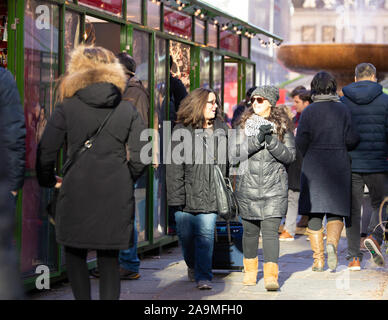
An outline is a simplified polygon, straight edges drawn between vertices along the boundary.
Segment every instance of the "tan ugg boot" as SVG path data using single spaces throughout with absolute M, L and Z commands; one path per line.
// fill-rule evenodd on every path
M 258 268 L 258 257 L 250 259 L 243 258 L 244 270 L 244 275 L 243 284 L 249 286 L 257 285 L 256 284 L 257 280 Z
M 268 262 L 264 264 L 264 284 L 267 291 L 275 291 L 279 289 L 278 278 L 278 263 Z
M 311 248 L 312 248 L 314 261 L 312 268 L 312 271 L 316 271 L 319 272 L 323 271 L 325 262 L 324 251 L 323 232 L 323 228 L 319 229 L 321 230 L 316 231 L 310 230 L 312 229 L 307 229 L 307 235 L 309 236 Z
M 328 221 L 326 226 L 327 232 L 326 248 L 327 254 L 327 262 L 329 269 L 334 270 L 336 269 L 338 263 L 337 250 L 338 245 L 341 235 L 341 234 L 344 224 L 343 222 L 338 220 L 333 220 L 335 221 Z

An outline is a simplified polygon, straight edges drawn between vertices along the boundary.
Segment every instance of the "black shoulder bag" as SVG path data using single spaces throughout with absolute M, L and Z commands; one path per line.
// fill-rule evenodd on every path
M 216 162 L 213 167 L 214 177 L 214 182 L 218 212 L 219 216 L 227 221 L 233 220 L 237 217 L 238 213 L 238 204 L 237 199 L 233 191 L 232 185 L 229 178 L 223 176 L 222 172 L 220 168 Z M 206 149 L 208 152 L 208 146 L 205 140 L 203 140 Z M 210 155 L 216 160 L 217 160 L 214 156 Z
M 68 158 L 64 164 L 61 171 L 63 177 L 74 164 L 86 151 L 90 149 L 100 133 L 112 115 L 115 109 L 112 109 L 106 117 L 93 136 L 85 141 L 81 147 L 70 156 Z M 55 221 L 56 205 L 59 193 L 60 188 L 54 188 L 53 194 L 51 200 L 48 204 L 46 209 L 49 217 L 49 221 L 55 226 Z

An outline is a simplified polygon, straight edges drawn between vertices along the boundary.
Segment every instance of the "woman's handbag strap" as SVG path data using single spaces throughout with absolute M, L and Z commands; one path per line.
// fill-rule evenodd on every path
M 91 138 L 87 139 L 81 147 L 68 158 L 63 166 L 62 170 L 62 174 L 63 176 L 67 173 L 70 168 L 80 157 L 83 153 L 91 148 L 94 142 L 116 109 L 112 109 L 105 118 L 101 125 L 99 127 L 96 132 Z

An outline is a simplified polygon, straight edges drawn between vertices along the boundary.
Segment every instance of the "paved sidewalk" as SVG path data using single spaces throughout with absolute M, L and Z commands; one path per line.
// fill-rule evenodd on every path
M 195 283 L 188 281 L 186 266 L 182 258 L 180 247 L 174 247 L 163 250 L 160 256 L 147 256 L 141 260 L 140 272 L 142 277 L 138 280 L 127 280 L 121 282 L 121 300 L 246 300 L 360 300 L 388 300 L 388 258 L 385 254 L 386 266 L 382 268 L 377 267 L 370 259 L 369 253 L 365 253 L 361 271 L 348 271 L 346 267 L 348 263 L 345 258 L 346 250 L 346 239 L 342 237 L 339 246 L 339 265 L 336 272 L 329 272 L 326 264 L 324 272 L 312 272 L 311 267 L 313 260 L 309 241 L 306 241 L 306 236 L 296 236 L 296 240 L 291 242 L 280 242 L 279 276 L 280 290 L 276 292 L 268 292 L 264 289 L 262 257 L 262 249 L 260 244 L 259 257 L 259 283 L 255 286 L 242 286 L 243 273 L 238 271 L 228 271 L 214 270 L 213 290 L 199 290 L 195 288 Z M 73 299 L 69 283 L 55 284 L 51 290 L 31 293 L 28 298 L 34 300 L 66 300 Z M 98 299 L 98 279 L 91 278 L 93 299 Z

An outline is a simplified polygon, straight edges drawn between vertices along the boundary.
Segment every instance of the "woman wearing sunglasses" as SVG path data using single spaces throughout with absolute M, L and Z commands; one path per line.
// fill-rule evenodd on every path
M 256 285 L 258 269 L 258 246 L 260 230 L 263 236 L 264 270 L 264 287 L 269 291 L 278 289 L 278 267 L 279 247 L 278 230 L 281 220 L 285 216 L 287 208 L 288 180 L 285 166 L 295 160 L 295 149 L 292 122 L 283 107 L 276 107 L 276 103 L 279 98 L 279 90 L 272 86 L 260 86 L 251 93 L 251 105 L 242 116 L 237 135 L 238 143 L 230 145 L 243 152 L 245 144 L 247 155 L 247 160 L 240 163 L 239 170 L 236 181 L 236 194 L 239 204 L 239 212 L 242 219 L 243 229 L 243 243 L 244 285 Z M 234 149 L 231 154 L 236 154 Z
M 207 155 L 218 158 L 216 161 L 226 177 L 227 170 L 226 157 L 227 126 L 220 115 L 219 101 L 214 91 L 203 88 L 197 88 L 182 100 L 177 115 L 177 123 L 174 128 L 171 144 L 172 157 L 171 164 L 166 166 L 167 180 L 167 198 L 169 206 L 176 207 L 175 217 L 178 237 L 182 250 L 184 259 L 188 268 L 188 277 L 190 281 L 197 283 L 197 288 L 201 290 L 211 289 L 212 271 L 212 261 L 214 241 L 214 235 L 217 213 L 216 197 L 214 189 L 213 165 Z

